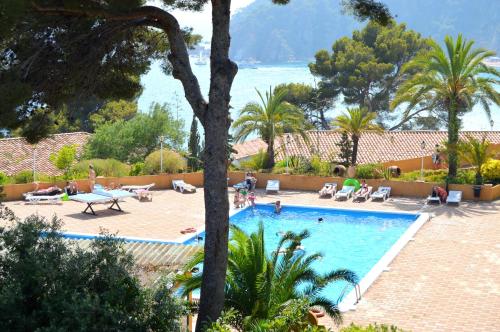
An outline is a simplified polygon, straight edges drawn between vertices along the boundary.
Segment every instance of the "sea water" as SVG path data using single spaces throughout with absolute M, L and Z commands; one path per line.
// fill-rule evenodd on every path
M 315 86 L 318 80 L 310 73 L 307 63 L 290 63 L 267 65 L 258 65 L 252 68 L 240 68 L 234 80 L 231 92 L 231 118 L 236 119 L 240 110 L 249 102 L 255 102 L 260 103 L 256 88 L 263 94 L 271 88 L 283 83 L 303 83 Z M 185 129 L 189 129 L 193 113 L 184 96 L 182 84 L 172 77 L 164 74 L 161 69 L 159 63 L 154 63 L 149 72 L 141 77 L 141 82 L 144 87 L 143 92 L 138 101 L 140 111 L 147 111 L 152 102 L 166 103 L 170 105 L 173 115 L 185 122 Z M 491 130 L 491 125 L 481 105 L 477 105 L 472 112 L 467 113 L 463 118 L 463 130 Z M 210 76 L 210 68 L 208 64 L 199 66 L 193 64 L 192 68 L 199 81 L 202 92 L 206 98 L 209 90 Z M 491 112 L 494 123 L 493 130 L 500 130 L 500 108 L 492 105 Z M 340 100 L 336 107 L 327 113 L 328 117 L 333 118 L 346 108 Z

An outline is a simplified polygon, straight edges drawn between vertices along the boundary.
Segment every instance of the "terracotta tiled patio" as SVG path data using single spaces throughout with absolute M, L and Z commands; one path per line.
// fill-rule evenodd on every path
M 414 240 L 407 245 L 391 264 L 390 271 L 384 272 L 365 294 L 356 310 L 345 313 L 344 320 L 346 324 L 353 322 L 364 324 L 372 322 L 394 324 L 401 328 L 416 331 L 492 331 L 500 329 L 500 201 L 489 203 L 464 202 L 458 207 L 437 206 L 423 207 L 423 200 L 396 198 L 383 202 L 354 203 L 350 202 L 336 202 L 330 199 L 318 199 L 316 193 L 286 191 L 276 195 L 266 195 L 259 190 L 257 202 L 270 202 L 279 198 L 285 204 L 315 205 L 400 211 L 423 211 L 435 214 L 434 218 L 420 229 Z M 49 217 L 55 214 L 64 221 L 64 230 L 75 233 L 98 234 L 102 228 L 118 235 L 176 241 L 184 236 L 179 232 L 186 227 L 202 228 L 204 219 L 203 189 L 194 194 L 180 194 L 172 190 L 155 191 L 152 202 L 139 202 L 135 199 L 128 199 L 122 203 L 123 213 L 107 210 L 105 204 L 96 208 L 97 217 L 80 213 L 86 205 L 73 202 L 65 202 L 59 205 L 26 205 L 22 202 L 10 202 L 5 204 L 22 217 L 35 213 Z M 324 319 L 322 323 L 334 327 L 332 322 Z

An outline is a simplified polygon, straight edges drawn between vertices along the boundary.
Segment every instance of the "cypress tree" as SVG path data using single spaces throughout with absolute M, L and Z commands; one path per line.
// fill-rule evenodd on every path
M 340 151 L 338 155 L 340 162 L 343 166 L 348 167 L 350 164 L 351 159 L 352 155 L 352 143 L 348 136 L 347 132 L 343 131 L 342 133 L 341 140 L 340 142 L 336 144 L 340 149 Z
M 188 150 L 190 155 L 188 161 L 189 159 L 189 167 L 194 171 L 198 170 L 200 163 L 199 159 L 200 155 L 200 136 L 198 130 L 198 125 L 197 120 L 194 115 L 191 125 L 190 134 L 188 145 Z

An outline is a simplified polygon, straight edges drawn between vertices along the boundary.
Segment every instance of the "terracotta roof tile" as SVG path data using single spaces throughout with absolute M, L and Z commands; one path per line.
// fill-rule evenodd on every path
M 89 138 L 91 134 L 83 132 L 70 133 L 56 134 L 39 142 L 35 145 L 31 145 L 23 138 L 14 138 L 0 139 L 0 171 L 8 175 L 12 175 L 24 170 L 33 170 L 33 160 L 35 154 L 36 166 L 36 172 L 48 175 L 60 175 L 62 172 L 56 168 L 49 160 L 51 154 L 59 151 L 63 146 L 68 145 L 76 144 L 78 155 L 82 152 L 83 147 Z
M 424 155 L 432 155 L 436 143 L 442 147 L 447 138 L 447 131 L 394 131 L 381 133 L 369 132 L 363 133 L 359 141 L 358 158 L 358 163 L 372 163 L 402 160 L 418 158 Z M 341 134 L 336 131 L 309 131 L 307 135 L 309 139 L 309 145 L 298 135 L 287 135 L 289 140 L 286 151 L 288 155 L 298 155 L 308 157 L 315 153 L 320 155 L 325 160 L 334 160 L 339 153 L 339 148 L 336 144 L 341 140 Z M 250 141 L 235 145 L 234 149 L 239 152 L 234 156 L 239 159 L 254 155 L 261 149 L 267 149 L 267 144 L 258 138 Z M 462 131 L 459 137 L 464 138 L 468 135 L 481 139 L 485 134 L 488 140 L 494 144 L 500 144 L 500 131 Z M 275 141 L 275 148 L 278 160 L 284 159 L 285 153 L 284 137 L 278 137 Z M 423 154 L 421 147 L 422 140 L 426 142 L 426 148 Z
M 235 144 L 232 148 L 238 152 L 233 155 L 233 157 L 238 160 L 245 157 L 250 156 L 257 154 L 260 150 L 265 150 L 267 149 L 267 145 L 263 140 L 259 139 L 253 139 L 240 144 Z

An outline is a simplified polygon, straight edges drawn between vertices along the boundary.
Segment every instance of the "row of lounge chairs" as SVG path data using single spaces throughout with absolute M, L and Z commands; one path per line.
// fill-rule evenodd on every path
M 122 211 L 119 205 L 120 201 L 127 197 L 136 197 L 140 200 L 147 199 L 152 201 L 152 192 L 149 190 L 154 187 L 155 183 L 144 185 L 125 185 L 118 189 L 109 190 L 98 184 L 95 185 L 93 193 L 86 193 L 80 192 L 75 195 L 68 196 L 69 200 L 71 200 L 87 204 L 86 208 L 83 212 L 95 215 L 96 214 L 92 207 L 96 204 L 100 204 L 111 203 L 108 209 Z M 28 204 L 37 204 L 42 202 L 55 204 L 61 201 L 66 195 L 65 193 L 53 194 L 44 194 L 44 190 L 26 193 L 24 194 L 25 200 Z M 182 192 L 196 192 L 196 187 L 181 180 L 173 180 L 172 183 L 174 190 Z M 62 191 L 58 189 L 60 193 Z
M 343 186 L 341 190 L 337 191 L 337 183 L 325 183 L 324 187 L 319 191 L 320 197 L 327 197 L 329 196 L 337 200 L 340 199 L 350 199 L 351 197 L 355 200 L 362 200 L 366 201 L 370 198 L 373 200 L 377 199 L 386 200 L 390 195 L 391 187 L 384 187 L 382 186 L 377 189 L 377 191 L 373 192 L 373 187 L 369 186 L 366 188 L 361 188 L 356 192 L 354 186 Z
M 329 197 L 336 199 L 350 199 L 351 197 L 355 200 L 362 200 L 366 201 L 370 198 L 373 200 L 380 200 L 384 201 L 390 197 L 391 191 L 391 187 L 379 186 L 376 192 L 372 192 L 374 187 L 368 186 L 366 190 L 360 189 L 356 192 L 354 186 L 343 186 L 341 190 L 337 191 L 337 183 L 325 183 L 324 187 L 319 192 L 320 197 Z M 446 201 L 447 204 L 460 204 L 462 197 L 462 191 L 449 191 Z M 429 195 L 427 199 L 427 203 L 436 203 L 441 204 L 441 201 L 440 197 Z

